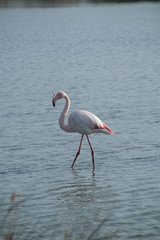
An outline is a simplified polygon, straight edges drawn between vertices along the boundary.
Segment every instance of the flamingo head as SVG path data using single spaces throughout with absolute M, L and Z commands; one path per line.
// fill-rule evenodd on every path
M 62 91 L 60 92 L 58 92 L 54 98 L 53 97 L 52 103 L 55 108 L 55 105 L 57 101 L 58 100 L 59 100 L 65 97 L 66 94 Z

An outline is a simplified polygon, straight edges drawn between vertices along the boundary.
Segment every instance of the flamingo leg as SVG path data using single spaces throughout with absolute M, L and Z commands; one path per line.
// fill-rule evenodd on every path
M 81 149 L 82 142 L 83 138 L 84 135 L 82 135 L 79 147 L 78 151 L 74 160 L 71 167 L 72 169 L 74 165 L 76 160 L 80 153 Z
M 94 157 L 94 151 L 90 142 L 88 135 L 86 135 L 88 141 L 91 151 L 92 156 L 93 170 L 94 172 L 95 168 Z

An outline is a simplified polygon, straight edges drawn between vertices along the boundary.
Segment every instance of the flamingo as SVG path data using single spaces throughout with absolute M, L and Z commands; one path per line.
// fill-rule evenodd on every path
M 69 115 L 68 120 L 68 124 L 65 124 L 64 121 L 70 107 L 70 98 L 65 92 L 61 91 L 56 94 L 57 95 L 53 98 L 52 103 L 55 108 L 56 101 L 64 98 L 66 102 L 63 110 L 60 116 L 59 121 L 59 125 L 61 129 L 67 132 L 76 132 L 82 134 L 81 138 L 79 148 L 76 155 L 74 160 L 71 166 L 71 168 L 73 168 L 77 158 L 79 156 L 84 135 L 86 135 L 91 151 L 93 167 L 93 173 L 95 169 L 94 156 L 94 151 L 90 142 L 88 135 L 90 135 L 96 133 L 102 133 L 106 134 L 115 135 L 112 130 L 95 115 L 87 111 L 82 110 L 78 110 L 74 111 Z

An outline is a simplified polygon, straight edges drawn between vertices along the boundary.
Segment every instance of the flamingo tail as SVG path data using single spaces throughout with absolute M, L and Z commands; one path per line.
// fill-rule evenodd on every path
M 95 126 L 94 128 L 94 132 L 97 133 L 102 133 L 106 134 L 115 135 L 113 131 L 104 123 L 103 123 L 102 127 Z

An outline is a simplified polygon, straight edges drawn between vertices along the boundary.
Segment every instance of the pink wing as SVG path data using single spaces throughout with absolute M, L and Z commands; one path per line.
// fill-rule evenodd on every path
M 98 117 L 91 113 L 86 111 L 80 110 L 78 110 L 71 113 L 68 119 L 68 123 L 71 130 L 72 129 L 73 132 L 80 132 L 78 133 L 89 135 L 89 134 L 98 133 L 113 134 L 114 136 L 114 133 L 110 130 L 108 126 L 103 123 Z

